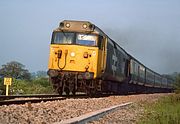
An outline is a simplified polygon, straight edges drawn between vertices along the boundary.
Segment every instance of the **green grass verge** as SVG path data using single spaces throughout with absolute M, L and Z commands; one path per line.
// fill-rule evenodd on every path
M 180 124 L 180 94 L 174 94 L 170 96 L 168 96 L 166 97 L 161 99 L 154 104 L 149 104 L 145 105 L 145 112 L 143 116 L 138 123 L 139 124 Z

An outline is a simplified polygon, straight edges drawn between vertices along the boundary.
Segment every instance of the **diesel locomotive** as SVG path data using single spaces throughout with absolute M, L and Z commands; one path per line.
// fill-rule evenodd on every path
M 64 91 L 68 96 L 71 92 L 74 96 L 78 92 L 84 92 L 90 95 L 100 93 L 112 93 L 116 94 L 125 93 L 166 92 L 172 91 L 173 87 L 173 81 L 168 79 L 146 67 L 123 49 L 114 41 L 107 36 L 102 30 L 95 25 L 87 21 L 81 21 L 65 20 L 59 23 L 59 27 L 53 31 L 52 36 L 50 47 L 49 61 L 48 68 L 48 72 L 49 78 L 52 83 L 55 90 L 57 92 L 61 95 Z

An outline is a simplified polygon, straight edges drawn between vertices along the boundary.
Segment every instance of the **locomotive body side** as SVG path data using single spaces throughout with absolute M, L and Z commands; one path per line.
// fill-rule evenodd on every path
M 107 45 L 107 52 L 106 65 L 104 80 L 106 80 L 118 82 L 123 82 L 127 77 L 129 72 L 128 71 L 128 64 L 129 60 L 128 56 L 123 50 L 123 49 L 118 46 L 115 42 L 108 38 Z

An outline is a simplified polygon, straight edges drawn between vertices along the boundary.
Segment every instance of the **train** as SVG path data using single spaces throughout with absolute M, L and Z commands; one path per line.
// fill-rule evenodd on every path
M 105 94 L 117 94 L 140 93 L 169 92 L 173 92 L 173 81 L 155 72 L 144 65 L 134 57 L 129 54 L 116 42 L 110 38 L 99 28 L 95 25 L 88 21 L 65 20 L 59 23 L 59 27 L 53 30 L 50 47 L 48 66 L 48 71 L 47 73 L 55 91 L 61 95 L 63 93 L 76 95 L 77 92 L 83 92 L 88 95 Z

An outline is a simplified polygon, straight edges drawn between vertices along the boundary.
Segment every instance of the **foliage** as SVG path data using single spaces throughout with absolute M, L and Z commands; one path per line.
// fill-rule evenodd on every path
M 52 85 L 49 82 L 47 78 L 36 78 L 38 79 L 35 79 L 32 81 L 23 80 L 19 79 L 13 79 L 12 85 L 10 87 L 10 95 L 26 94 L 48 94 L 53 93 L 54 89 L 53 91 Z M 3 83 L 1 83 L 0 88 L 1 91 L 2 89 L 3 93 L 4 95 L 5 93 L 5 85 L 4 87 Z
M 180 93 L 180 72 L 176 77 L 175 86 L 177 94 L 178 93 Z
M 36 79 L 32 81 L 23 80 L 17 79 L 13 79 L 12 85 L 10 87 L 10 93 L 11 95 L 26 94 L 44 94 L 53 93 L 53 89 L 47 78 L 39 78 L 37 79 Z
M 43 86 L 44 87 L 46 87 L 50 85 L 50 83 L 48 79 L 49 78 L 42 77 L 41 78 L 37 78 L 33 80 L 34 85 L 35 84 L 39 84 Z
M 16 79 L 21 79 L 30 80 L 31 76 L 31 75 L 27 69 L 24 68 L 26 67 L 22 64 L 16 61 L 12 61 L 10 62 L 1 66 L 3 67 L 0 69 L 0 77 L 12 77 Z
M 175 72 L 171 74 L 163 74 L 164 77 L 169 78 L 167 79 L 175 80 L 178 74 L 178 72 Z
M 43 77 L 47 77 L 47 72 L 45 71 L 37 71 L 36 73 L 36 77 L 39 78 Z
M 45 71 L 39 71 L 31 73 L 32 80 L 33 79 L 38 78 L 47 77 L 47 72 Z
M 2 78 L 0 78 L 0 95 L 5 93 L 5 88 L 4 83 Z
M 26 67 L 22 64 L 16 61 L 12 61 L 10 62 L 3 65 L 2 64 L 2 68 L 0 68 L 0 94 L 5 94 L 5 87 L 3 82 L 3 78 L 6 77 L 12 77 L 13 79 L 12 84 L 10 87 L 10 94 L 40 94 L 53 93 L 53 89 L 51 85 L 48 80 L 46 71 L 38 71 L 35 73 L 33 73 L 35 77 L 31 78 L 31 75 L 27 69 L 24 68 Z
M 175 94 L 173 95 L 172 95 L 168 97 L 164 98 L 160 100 L 156 103 L 152 105 L 147 105 L 146 108 L 145 115 L 139 123 L 140 124 L 179 124 L 180 122 L 180 94 Z

